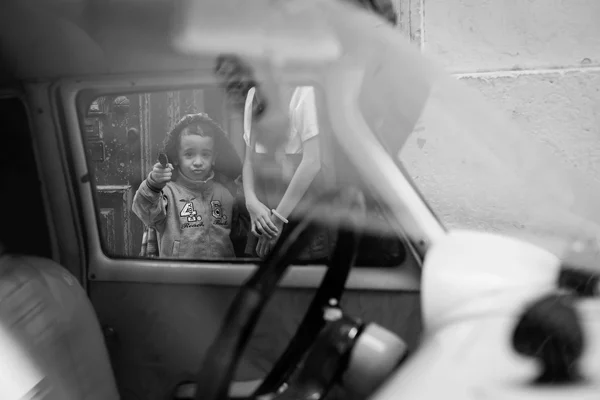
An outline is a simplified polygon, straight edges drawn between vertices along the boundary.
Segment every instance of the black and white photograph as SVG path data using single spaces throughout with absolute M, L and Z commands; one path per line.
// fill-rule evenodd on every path
M 4 0 L 0 1 L 0 162 L 3 166 L 0 229 L 0 400 L 600 400 L 600 1 L 590 0 Z

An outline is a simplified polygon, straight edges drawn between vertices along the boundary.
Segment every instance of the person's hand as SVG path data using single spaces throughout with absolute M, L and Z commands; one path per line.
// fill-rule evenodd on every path
M 258 241 L 257 248 L 256 246 L 256 251 L 259 257 L 263 259 L 270 253 L 272 249 L 276 242 L 276 239 L 267 239 L 266 236 L 261 236 Z
M 278 236 L 280 232 L 276 225 L 272 222 L 269 208 L 259 201 L 257 200 L 247 200 L 246 205 L 251 218 L 251 232 L 258 237 L 264 237 L 269 240 Z
M 153 167 L 150 176 L 151 184 L 161 189 L 165 186 L 167 182 L 171 181 L 173 168 L 172 164 L 168 163 L 165 168 L 161 163 L 156 163 Z
M 283 231 L 284 223 L 282 220 L 273 214 L 271 212 L 270 216 L 271 222 L 274 224 L 280 234 Z
M 279 236 L 272 239 L 268 239 L 265 235 L 259 239 L 256 250 L 260 258 L 265 258 L 269 254 L 276 243 L 279 237 Z M 271 221 L 276 227 L 280 233 L 283 231 L 284 223 L 283 221 L 274 215 L 270 215 Z

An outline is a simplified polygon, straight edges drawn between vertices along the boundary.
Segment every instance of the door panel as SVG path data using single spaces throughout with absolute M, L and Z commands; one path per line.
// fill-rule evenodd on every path
M 192 285 L 182 270 L 193 271 L 189 263 L 179 266 L 175 260 L 122 260 L 99 257 L 95 237 L 89 242 L 96 252 L 89 263 L 90 271 L 111 271 L 102 277 L 92 274 L 88 286 L 91 299 L 107 335 L 107 343 L 123 399 L 164 399 L 176 384 L 196 373 L 207 349 L 213 341 L 228 307 L 239 288 L 228 286 Z M 98 133 L 88 137 L 88 157 L 108 160 L 96 165 L 94 171 L 99 218 L 107 255 L 135 255 L 139 253 L 142 228 L 141 222 L 129 214 L 132 194 L 149 172 L 167 131 L 186 113 L 205 111 L 230 134 L 234 146 L 238 151 L 244 148 L 240 117 L 226 111 L 220 89 L 215 87 L 174 92 L 154 92 L 127 96 L 130 105 L 119 111 L 114 106 L 126 104 L 124 99 L 105 97 L 98 109 Z M 238 381 L 262 378 L 288 344 L 309 304 L 315 289 L 296 289 L 286 288 L 278 291 L 269 304 L 258 325 L 237 375 Z M 400 335 L 412 347 L 416 346 L 421 328 L 419 292 L 354 290 L 345 294 L 342 305 L 348 314 L 381 324 Z M 399 243 L 384 240 L 388 231 L 382 229 L 382 236 L 375 236 L 361 244 L 359 253 L 368 255 L 365 265 L 399 268 L 418 264 L 414 259 L 402 260 L 404 252 Z M 359 185 L 350 163 L 339 157 L 331 145 L 331 162 L 337 170 L 343 170 L 350 184 Z M 221 270 L 236 274 L 231 263 L 197 264 L 198 272 L 220 275 Z M 368 206 L 374 226 L 385 225 L 385 212 L 377 212 L 375 193 L 365 190 L 374 207 Z M 121 279 L 147 280 L 150 274 L 158 282 L 178 277 L 180 284 L 115 282 Z M 375 287 L 386 278 L 374 272 L 365 285 Z M 331 133 L 327 118 L 323 118 L 323 137 Z M 390 256 L 391 262 L 380 260 L 381 256 Z M 127 271 L 125 275 L 113 273 Z
M 90 284 L 90 295 L 101 323 L 108 333 L 107 342 L 122 395 L 124 400 L 145 399 L 163 399 L 176 384 L 197 372 L 205 352 L 214 339 L 227 309 L 238 288 L 188 285 L 144 284 L 98 282 Z M 284 349 L 294 333 L 316 289 L 282 289 L 274 295 L 260 320 L 245 354 L 244 360 L 237 373 L 236 380 L 249 380 L 263 377 Z M 350 315 L 378 323 L 400 335 L 412 348 L 416 346 L 421 328 L 419 292 L 347 291 L 343 297 L 342 308 Z

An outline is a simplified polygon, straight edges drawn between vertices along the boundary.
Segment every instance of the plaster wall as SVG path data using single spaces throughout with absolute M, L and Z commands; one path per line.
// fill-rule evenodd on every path
M 519 134 L 528 136 L 558 158 L 556 162 L 573 168 L 582 174 L 583 180 L 574 182 L 572 191 L 578 196 L 594 191 L 600 184 L 600 23 L 600 1 L 594 0 L 400 0 L 399 5 L 401 27 L 423 51 L 464 83 L 480 92 L 489 103 L 507 116 L 519 128 Z M 402 157 L 418 187 L 432 200 L 434 210 L 451 226 L 469 226 L 492 231 L 502 231 L 527 228 L 529 211 L 538 208 L 542 200 L 519 193 L 517 189 L 489 179 L 485 169 L 478 168 L 477 162 L 468 158 L 468 144 L 453 139 L 445 129 L 435 131 L 424 126 L 412 133 Z M 592 214 L 598 215 L 592 204 Z

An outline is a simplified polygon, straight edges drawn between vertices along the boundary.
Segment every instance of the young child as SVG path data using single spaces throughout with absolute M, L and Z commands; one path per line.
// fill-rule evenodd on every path
M 222 174 L 216 174 L 213 169 L 217 156 L 218 143 L 222 140 L 226 140 L 220 127 L 205 114 L 191 114 L 185 116 L 166 137 L 164 145 L 168 159 L 173 161 L 164 168 L 160 163 L 156 163 L 147 178 L 142 183 L 135 194 L 133 202 L 133 211 L 147 226 L 156 228 L 160 257 L 171 258 L 202 259 L 236 257 L 230 236 L 235 209 L 233 182 Z

